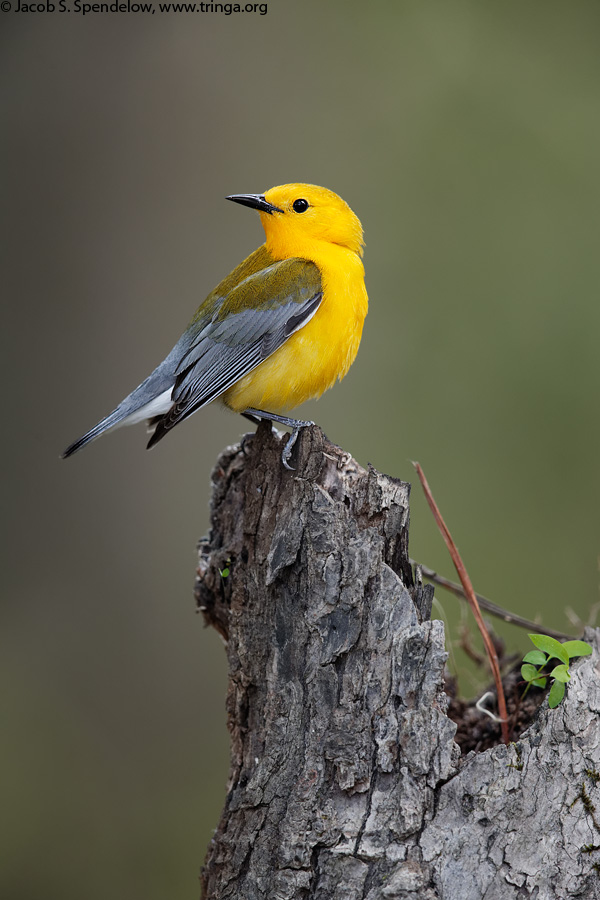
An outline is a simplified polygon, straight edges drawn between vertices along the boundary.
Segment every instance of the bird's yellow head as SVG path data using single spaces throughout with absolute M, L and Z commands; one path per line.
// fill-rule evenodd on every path
M 310 184 L 292 183 L 271 188 L 262 195 L 233 195 L 228 198 L 259 210 L 267 241 L 267 247 L 277 256 L 310 256 L 309 248 L 319 243 L 334 244 L 348 249 L 361 257 L 363 252 L 363 233 L 360 221 L 344 200 L 328 189 Z

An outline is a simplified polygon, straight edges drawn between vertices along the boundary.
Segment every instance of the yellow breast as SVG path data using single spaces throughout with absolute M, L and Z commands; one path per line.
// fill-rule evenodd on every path
M 232 410 L 240 412 L 250 407 L 276 413 L 290 410 L 308 400 L 318 397 L 346 374 L 357 354 L 368 305 L 362 262 L 356 254 L 346 248 L 330 244 L 313 245 L 308 253 L 304 247 L 296 255 L 311 259 L 320 268 L 323 290 L 323 300 L 314 317 L 270 357 L 232 386 L 220 399 Z M 291 253 L 277 254 L 277 248 L 269 247 L 269 251 L 277 258 L 286 258 Z

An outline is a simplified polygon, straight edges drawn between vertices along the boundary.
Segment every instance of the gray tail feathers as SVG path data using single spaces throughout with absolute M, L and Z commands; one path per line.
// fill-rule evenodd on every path
M 108 430 L 123 420 L 124 416 L 118 415 L 119 407 L 111 413 L 111 414 L 101 421 L 83 436 L 68 446 L 65 451 L 61 454 L 61 459 L 66 459 L 93 441 L 107 430 Z
M 176 380 L 178 366 L 188 349 L 195 333 L 193 329 L 188 329 L 161 364 L 130 394 L 113 411 L 79 439 L 73 443 L 61 454 L 61 458 L 68 458 L 108 430 L 121 424 L 132 424 L 145 418 L 160 420 L 164 409 L 152 407 L 152 403 L 167 391 L 171 390 Z M 143 413 L 146 406 L 149 406 L 147 418 Z
M 128 396 L 113 411 L 79 439 L 73 443 L 61 454 L 61 458 L 66 459 L 94 440 L 106 431 L 118 425 L 132 423 L 143 420 L 144 407 L 148 406 L 166 391 L 171 389 L 174 383 L 173 362 L 177 357 L 177 346 L 154 372 Z M 150 417 L 159 410 L 149 410 Z M 142 415 L 134 416 L 140 411 Z

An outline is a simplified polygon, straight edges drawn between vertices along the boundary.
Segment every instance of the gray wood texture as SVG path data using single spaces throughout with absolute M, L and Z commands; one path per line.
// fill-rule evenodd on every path
M 210 535 L 200 543 L 196 597 L 206 619 L 225 638 L 229 665 L 227 706 L 231 743 L 231 766 L 225 806 L 202 871 L 203 896 L 211 900 L 389 900 L 445 900 L 600 897 L 600 824 L 592 805 L 600 800 L 600 687 L 596 633 L 594 656 L 576 664 L 564 705 L 552 712 L 545 704 L 535 722 L 517 743 L 461 758 L 442 686 L 446 657 L 442 622 L 429 620 L 433 589 L 415 583 L 408 561 L 409 485 L 358 465 L 349 455 L 328 442 L 318 428 L 304 429 L 293 455 L 294 473 L 281 466 L 281 439 L 263 423 L 255 434 L 222 454 L 213 473 Z

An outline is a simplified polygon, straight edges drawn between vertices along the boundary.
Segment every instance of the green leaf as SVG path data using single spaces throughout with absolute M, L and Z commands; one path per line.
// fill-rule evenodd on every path
M 559 681 L 565 683 L 571 680 L 571 676 L 567 667 L 563 665 L 559 665 L 554 668 L 550 674 L 550 676 Z
M 554 708 L 558 706 L 563 698 L 565 691 L 565 685 L 562 681 L 555 680 L 553 683 L 548 696 L 549 707 Z
M 564 648 L 562 644 L 553 638 L 542 634 L 528 634 L 529 637 L 534 645 L 539 649 L 547 653 L 549 657 L 555 657 L 568 666 L 569 662 L 569 657 L 567 652 Z
M 541 677 L 543 678 L 534 679 L 532 682 L 533 685 L 540 688 L 544 689 L 545 688 L 547 683 L 547 678 L 545 677 Z
M 534 680 L 538 675 L 538 670 L 532 665 L 528 664 L 524 664 L 521 668 L 521 673 L 522 677 L 526 682 L 530 682 Z
M 563 642 L 562 646 L 568 654 L 569 658 L 580 656 L 586 656 L 592 654 L 592 648 L 590 644 L 584 641 L 576 640 Z
M 537 665 L 544 665 L 547 660 L 547 655 L 539 650 L 534 650 L 527 653 L 523 658 L 523 662 L 527 663 L 531 663 Z

